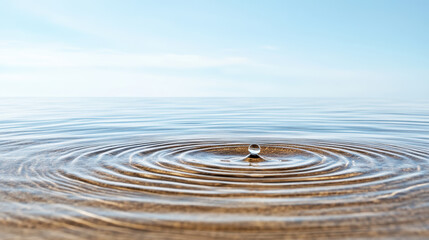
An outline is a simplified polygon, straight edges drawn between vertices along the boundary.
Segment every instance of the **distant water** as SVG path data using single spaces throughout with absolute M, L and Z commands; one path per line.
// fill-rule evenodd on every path
M 60 99 L 19 99 L 3 98 L 0 103 L 0 239 L 302 239 L 364 239 L 368 238 L 393 239 L 429 239 L 429 102 L 404 102 L 332 99 L 264 99 L 222 98 Z M 248 145 L 260 144 L 262 161 L 247 161 Z

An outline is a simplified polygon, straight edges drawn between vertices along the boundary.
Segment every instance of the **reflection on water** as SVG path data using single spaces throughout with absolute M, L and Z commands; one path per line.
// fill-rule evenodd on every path
M 349 101 L 302 99 L 225 99 L 4 99 L 0 104 L 0 231 L 2 238 L 55 239 L 82 239 L 86 238 L 113 239 L 259 239 L 300 238 L 304 239 L 383 238 L 402 238 L 425 239 L 429 237 L 429 106 L 428 102 Z
M 250 155 L 257 156 L 260 152 L 260 146 L 257 144 L 251 144 L 248 149 L 250 154 Z

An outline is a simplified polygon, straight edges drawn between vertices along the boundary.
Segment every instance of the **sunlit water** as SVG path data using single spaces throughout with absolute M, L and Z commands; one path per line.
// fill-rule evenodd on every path
M 309 99 L 197 99 L 1 99 L 0 111 L 0 238 L 55 239 L 269 239 L 289 238 L 294 239 L 394 238 L 429 239 L 429 102 L 418 102 Z M 260 153 L 254 152 L 249 152 L 249 144 L 260 144 Z

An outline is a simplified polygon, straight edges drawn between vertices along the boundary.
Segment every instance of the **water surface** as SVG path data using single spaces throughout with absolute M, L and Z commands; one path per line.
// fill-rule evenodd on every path
M 203 239 L 277 239 L 281 238 L 304 239 L 384 238 L 389 239 L 429 239 L 429 102 L 419 101 L 412 102 L 368 100 L 320 99 L 171 98 L 63 99 L 5 99 L 0 102 L 0 232 L 3 239 Z M 248 146 L 253 143 L 260 144 L 262 161 L 247 160 Z

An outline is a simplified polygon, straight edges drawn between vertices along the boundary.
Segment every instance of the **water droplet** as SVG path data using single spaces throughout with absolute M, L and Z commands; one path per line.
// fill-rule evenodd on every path
M 248 149 L 250 153 L 250 155 L 258 155 L 258 154 L 260 151 L 260 146 L 257 144 L 251 144 Z

